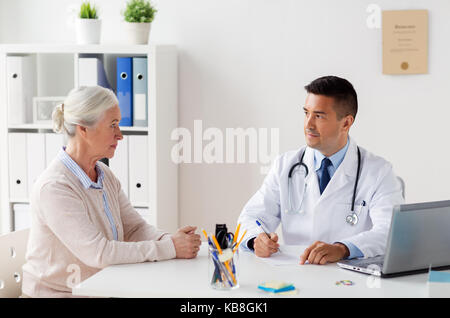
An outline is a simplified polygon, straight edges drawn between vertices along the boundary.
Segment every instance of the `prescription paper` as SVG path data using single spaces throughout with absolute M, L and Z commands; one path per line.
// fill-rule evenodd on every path
M 270 257 L 266 258 L 258 258 L 260 259 L 264 261 L 264 262 L 273 266 L 294 265 L 299 265 L 300 261 L 300 253 L 294 254 L 291 253 L 287 251 L 282 251 L 271 255 Z

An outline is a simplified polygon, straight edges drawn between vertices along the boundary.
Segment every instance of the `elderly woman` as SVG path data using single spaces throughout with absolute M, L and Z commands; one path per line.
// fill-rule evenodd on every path
M 195 227 L 187 226 L 178 230 L 175 234 L 171 235 L 148 224 L 133 208 L 121 188 L 120 182 L 106 165 L 97 160 L 104 158 L 112 158 L 120 140 L 123 139 L 119 126 L 121 116 L 117 98 L 112 91 L 98 86 L 77 88 L 71 91 L 65 101 L 53 111 L 54 132 L 67 134 L 68 143 L 38 179 L 35 184 L 31 195 L 32 223 L 26 257 L 26 263 L 23 267 L 23 297 L 72 297 L 71 290 L 74 283 L 85 280 L 107 265 L 165 260 L 175 258 L 195 258 L 201 243 L 199 234 L 195 234 Z

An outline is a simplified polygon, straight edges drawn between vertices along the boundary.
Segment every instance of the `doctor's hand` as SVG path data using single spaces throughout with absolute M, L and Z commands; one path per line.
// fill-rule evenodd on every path
M 270 240 L 268 237 L 265 233 L 261 233 L 255 238 L 254 243 L 254 247 L 255 255 L 259 257 L 268 257 L 277 252 L 279 248 L 278 239 L 278 237 L 276 233 L 271 233 L 270 236 Z
M 178 229 L 176 233 L 171 236 L 176 252 L 176 258 L 180 258 L 187 259 L 194 258 L 196 257 L 201 245 L 200 235 L 195 234 L 196 227 L 192 226 L 185 226 L 185 227 Z
M 323 265 L 329 262 L 336 262 L 344 258 L 349 256 L 349 250 L 343 243 L 327 244 L 321 241 L 317 241 L 306 249 L 300 257 L 300 264 L 303 265 L 307 260 L 311 264 L 318 264 Z

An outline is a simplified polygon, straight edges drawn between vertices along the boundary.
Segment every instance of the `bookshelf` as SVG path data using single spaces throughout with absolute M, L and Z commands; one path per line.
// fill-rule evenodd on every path
M 178 126 L 178 75 L 176 46 L 170 45 L 119 45 L 109 44 L 87 45 L 76 45 L 71 43 L 61 44 L 0 44 L 0 146 L 2 150 L 0 156 L 0 235 L 14 230 L 14 204 L 29 203 L 28 197 L 23 196 L 19 198 L 12 196 L 10 150 L 17 150 L 9 143 L 11 136 L 24 134 L 38 140 L 53 137 L 52 124 L 38 124 L 29 122 L 22 124 L 8 124 L 7 56 L 36 55 L 37 79 L 37 96 L 66 96 L 71 88 L 78 84 L 78 57 L 89 55 L 101 56 L 109 82 L 115 90 L 115 61 L 118 56 L 147 57 L 148 91 L 148 127 L 121 127 L 122 134 L 130 139 L 140 135 L 146 146 L 146 161 L 133 157 L 132 146 L 125 148 L 128 155 L 128 166 L 125 170 L 128 178 L 137 173 L 132 173 L 137 165 L 147 174 L 146 201 L 133 202 L 131 198 L 132 180 L 128 183 L 131 203 L 139 210 L 145 210 L 149 213 L 144 217 L 149 223 L 170 232 L 174 232 L 178 227 L 178 168 L 171 158 L 171 151 L 176 142 L 170 140 L 171 132 Z M 49 153 L 55 153 L 54 149 Z
M 36 130 L 45 130 L 52 131 L 53 129 L 52 125 L 50 124 L 37 124 L 29 123 L 27 124 L 13 125 L 8 125 L 8 129 L 10 132 L 15 131 L 28 131 L 32 132 Z M 122 133 L 133 132 L 140 132 L 147 133 L 148 131 L 148 127 L 121 126 L 120 128 L 122 132 Z

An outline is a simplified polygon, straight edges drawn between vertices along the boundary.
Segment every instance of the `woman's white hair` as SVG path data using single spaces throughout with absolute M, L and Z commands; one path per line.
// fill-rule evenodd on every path
M 52 114 L 53 124 L 53 130 L 57 133 L 64 133 L 70 138 L 75 136 L 76 126 L 78 125 L 91 128 L 95 126 L 107 110 L 119 104 L 118 101 L 113 91 L 99 86 L 80 86 L 80 87 L 72 89 L 69 93 L 63 104 L 57 105 Z

